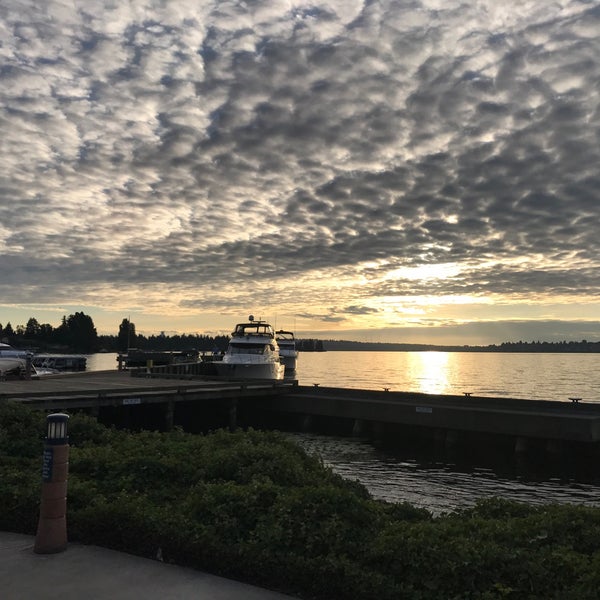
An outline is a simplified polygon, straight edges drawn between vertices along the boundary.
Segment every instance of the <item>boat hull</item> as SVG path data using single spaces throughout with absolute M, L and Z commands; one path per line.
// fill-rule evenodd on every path
M 285 369 L 283 365 L 279 363 L 232 363 L 222 361 L 214 363 L 214 367 L 219 377 L 225 377 L 231 379 L 256 379 L 279 380 L 283 379 Z
M 286 372 L 291 372 L 296 370 L 297 362 L 297 358 L 296 354 L 291 355 L 287 355 L 283 353 L 280 353 L 280 359 L 284 366 Z
M 0 357 L 0 378 L 9 378 L 11 377 L 24 378 L 27 367 L 27 362 L 23 359 L 15 357 Z

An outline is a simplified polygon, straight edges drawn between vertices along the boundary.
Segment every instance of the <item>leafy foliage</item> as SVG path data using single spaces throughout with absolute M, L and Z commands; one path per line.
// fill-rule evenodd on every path
M 134 434 L 104 427 L 88 417 L 76 415 L 69 420 L 70 458 L 68 514 L 69 538 L 155 558 L 160 549 L 163 559 L 308 597 L 346 599 L 548 599 L 595 599 L 600 585 L 600 509 L 562 505 L 532 506 L 494 499 L 483 501 L 473 508 L 434 518 L 426 511 L 404 504 L 389 504 L 373 500 L 359 483 L 345 481 L 278 433 L 253 431 L 230 433 L 221 430 L 204 436 L 187 434 L 179 430 L 168 433 L 144 432 Z M 0 404 L 0 528 L 34 534 L 38 514 L 43 423 L 43 416 L 16 405 Z

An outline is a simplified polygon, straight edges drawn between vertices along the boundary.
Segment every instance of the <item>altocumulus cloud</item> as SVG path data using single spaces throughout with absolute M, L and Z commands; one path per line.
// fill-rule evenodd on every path
M 425 309 L 418 321 L 442 318 L 425 308 L 467 298 L 466 304 L 512 303 L 567 304 L 597 301 L 600 290 L 600 202 L 600 5 L 582 1 L 503 3 L 496 0 L 458 0 L 286 2 L 157 2 L 134 0 L 124 3 L 5 0 L 0 7 L 0 296 L 5 304 L 65 303 L 172 311 L 246 310 L 247 305 L 274 306 L 311 324 L 339 322 L 358 327 L 379 318 L 378 326 L 401 325 L 420 302 Z

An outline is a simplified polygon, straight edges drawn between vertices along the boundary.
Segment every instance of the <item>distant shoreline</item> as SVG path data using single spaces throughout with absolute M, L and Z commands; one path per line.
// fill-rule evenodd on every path
M 440 345 L 418 344 L 363 342 L 356 342 L 340 340 L 324 340 L 323 345 L 324 351 L 397 351 L 414 352 L 425 351 L 458 352 L 530 353 L 600 353 L 600 342 L 589 342 L 585 340 L 574 342 L 506 342 L 498 345 L 494 344 L 485 346 L 455 345 Z M 308 351 L 301 348 L 300 351 Z

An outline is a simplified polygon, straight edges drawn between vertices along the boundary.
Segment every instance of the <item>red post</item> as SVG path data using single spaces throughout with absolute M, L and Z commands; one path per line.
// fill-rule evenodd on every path
M 35 553 L 44 554 L 57 553 L 67 549 L 66 509 L 69 449 L 67 431 L 67 425 L 68 415 L 61 413 L 55 413 L 47 415 L 47 434 L 43 454 L 41 506 L 37 532 L 34 548 Z

